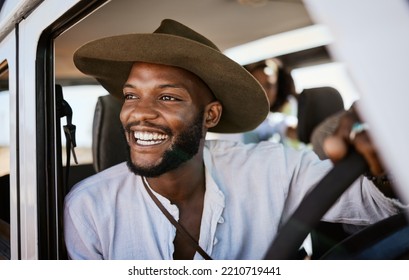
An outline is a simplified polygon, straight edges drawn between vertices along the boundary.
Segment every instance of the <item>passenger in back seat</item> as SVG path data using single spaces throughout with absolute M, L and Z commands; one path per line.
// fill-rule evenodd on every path
M 64 216 L 65 238 L 69 257 L 73 259 L 262 259 L 281 226 L 286 221 L 302 199 L 332 167 L 330 160 L 322 161 L 311 151 L 298 151 L 273 143 L 246 144 L 205 139 L 206 131 L 239 133 L 255 128 L 266 118 L 269 108 L 264 90 L 246 70 L 222 54 L 211 41 L 189 28 L 173 20 L 164 20 L 159 28 L 151 34 L 136 34 L 110 37 L 88 43 L 79 49 L 74 56 L 75 65 L 86 74 L 93 76 L 112 94 L 122 93 L 123 105 L 120 116 L 129 149 L 128 161 L 109 168 L 77 184 L 66 197 Z M 342 221 L 353 224 L 366 225 L 399 212 L 404 206 L 397 200 L 387 197 L 368 179 L 362 178 L 351 187 L 323 218 L 328 221 Z M 353 124 L 358 119 L 351 113 L 344 115 L 344 120 L 333 139 L 339 139 L 329 150 L 334 155 L 351 144 L 366 157 L 374 176 L 384 171 L 364 130 L 349 135 Z

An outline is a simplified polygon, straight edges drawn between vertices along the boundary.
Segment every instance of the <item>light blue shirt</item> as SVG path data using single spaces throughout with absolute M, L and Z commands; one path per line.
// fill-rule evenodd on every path
M 329 170 L 332 166 L 329 161 L 322 161 L 311 151 L 298 151 L 268 142 L 263 142 L 256 144 L 246 144 L 218 140 L 206 141 L 204 153 L 206 188 L 200 232 L 199 245 L 214 259 L 262 259 L 281 225 L 287 220 L 306 194 Z M 173 243 L 176 232 L 174 227 L 161 212 L 145 190 L 140 176 L 133 175 L 124 162 L 89 178 L 76 185 L 66 197 L 64 217 L 65 237 L 69 257 L 73 259 L 171 259 L 174 250 Z M 337 202 L 324 217 L 325 221 L 341 222 L 359 225 L 367 225 L 398 212 L 402 205 L 397 201 L 386 197 L 366 179 L 360 178 Z M 166 198 L 155 193 L 165 207 L 178 220 L 178 208 L 170 203 Z M 203 259 L 197 252 L 194 259 Z

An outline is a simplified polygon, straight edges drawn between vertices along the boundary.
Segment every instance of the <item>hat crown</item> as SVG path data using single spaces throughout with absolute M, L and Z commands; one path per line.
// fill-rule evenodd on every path
M 205 37 L 186 26 L 174 20 L 170 19 L 164 19 L 161 23 L 161 24 L 153 33 L 165 34 L 177 36 L 192 40 L 212 48 L 220 52 L 220 51 L 216 45 Z

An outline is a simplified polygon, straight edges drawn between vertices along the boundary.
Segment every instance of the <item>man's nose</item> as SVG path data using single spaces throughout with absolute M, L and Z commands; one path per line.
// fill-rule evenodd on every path
M 157 109 L 157 105 L 154 100 L 152 100 L 148 98 L 144 99 L 141 99 L 134 104 L 130 113 L 133 120 L 138 121 L 151 120 L 156 118 L 160 115 Z

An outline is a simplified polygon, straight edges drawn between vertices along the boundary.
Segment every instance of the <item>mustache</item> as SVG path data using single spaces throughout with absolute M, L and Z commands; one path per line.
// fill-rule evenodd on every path
M 137 126 L 141 126 L 153 128 L 161 130 L 166 134 L 169 135 L 173 135 L 172 130 L 168 127 L 152 123 L 148 121 L 134 121 L 126 124 L 123 128 L 124 131 L 128 133 L 131 133 L 131 128 Z

